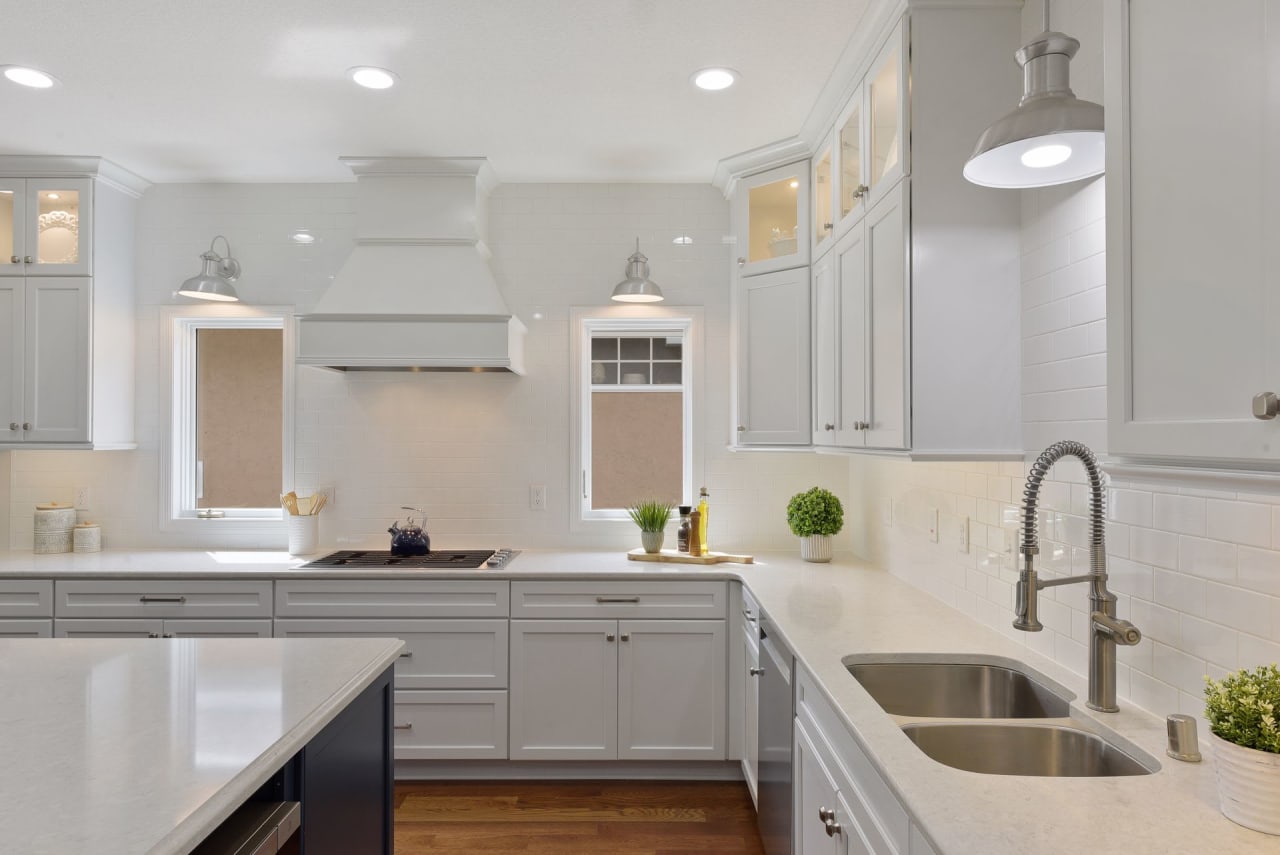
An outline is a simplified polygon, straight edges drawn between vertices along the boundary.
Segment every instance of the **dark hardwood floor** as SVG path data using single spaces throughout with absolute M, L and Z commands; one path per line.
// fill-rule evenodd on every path
M 507 781 L 499 782 L 397 782 L 395 806 L 395 852 L 399 855 L 427 855 L 431 853 L 525 853 L 529 855 L 700 855 L 704 853 L 763 855 L 749 793 L 742 782 Z

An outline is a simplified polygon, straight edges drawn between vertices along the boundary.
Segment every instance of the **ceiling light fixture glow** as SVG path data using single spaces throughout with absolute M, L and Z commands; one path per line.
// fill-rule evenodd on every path
M 739 76 L 737 72 L 731 69 L 723 67 L 712 67 L 699 70 L 692 75 L 692 81 L 696 87 L 708 91 L 720 91 L 731 87 L 737 80 Z
M 45 89 L 55 86 L 58 81 L 52 75 L 34 68 L 14 65 L 1 66 L 5 77 L 13 83 L 32 88 Z
M 796 189 L 799 187 L 799 183 L 798 179 L 792 179 L 789 183 L 789 187 L 792 189 Z
M 694 242 L 692 237 L 686 234 L 682 234 L 675 237 L 672 242 L 676 245 L 690 245 Z
M 1028 168 L 1039 169 L 1046 168 L 1058 165 L 1068 160 L 1072 153 L 1070 146 L 1062 144 L 1049 144 L 1037 146 L 1024 152 L 1020 157 L 1021 163 Z
M 366 88 L 378 90 L 391 88 L 397 81 L 397 76 L 389 70 L 377 67 L 361 66 L 348 69 L 348 76 L 357 84 Z
M 60 199 L 60 195 L 55 192 L 49 192 L 45 195 L 47 199 L 56 201 Z
M 310 244 L 316 242 L 316 237 L 315 235 L 305 231 L 298 231 L 291 235 L 291 239 L 298 244 Z

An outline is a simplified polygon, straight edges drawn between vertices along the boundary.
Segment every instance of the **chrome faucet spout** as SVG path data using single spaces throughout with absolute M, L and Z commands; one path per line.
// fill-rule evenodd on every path
M 1113 712 L 1118 710 L 1116 703 L 1116 645 L 1135 645 L 1141 640 L 1141 632 L 1131 623 L 1116 617 L 1116 597 L 1107 588 L 1105 537 L 1105 496 L 1101 472 L 1094 455 L 1084 444 L 1072 441 L 1061 441 L 1050 446 L 1039 456 L 1030 469 L 1024 491 L 1020 553 L 1024 559 L 1016 589 L 1015 618 L 1012 626 L 1023 631 L 1039 631 L 1044 628 L 1038 619 L 1038 593 L 1043 588 L 1088 581 L 1090 589 L 1089 707 L 1100 711 Z M 1034 559 L 1039 552 L 1037 528 L 1038 498 L 1042 483 L 1052 465 L 1065 456 L 1078 457 L 1086 470 L 1090 492 L 1090 568 L 1087 574 L 1041 580 L 1035 570 Z

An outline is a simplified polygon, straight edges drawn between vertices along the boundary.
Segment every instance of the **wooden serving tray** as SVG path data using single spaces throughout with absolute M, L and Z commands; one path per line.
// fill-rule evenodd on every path
M 665 549 L 657 553 L 647 553 L 640 547 L 627 553 L 628 560 L 650 562 L 679 563 L 699 565 L 712 565 L 722 563 L 733 563 L 752 564 L 754 560 L 752 555 L 730 554 L 712 551 L 704 555 L 693 555 L 672 550 Z

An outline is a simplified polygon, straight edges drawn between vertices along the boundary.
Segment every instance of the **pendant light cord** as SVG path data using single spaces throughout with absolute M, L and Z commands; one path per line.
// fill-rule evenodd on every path
M 1043 5 L 1043 32 L 1050 32 L 1050 0 L 1044 0 Z

